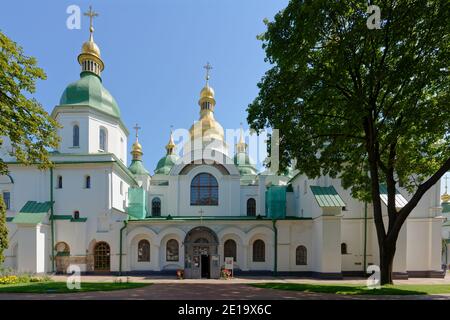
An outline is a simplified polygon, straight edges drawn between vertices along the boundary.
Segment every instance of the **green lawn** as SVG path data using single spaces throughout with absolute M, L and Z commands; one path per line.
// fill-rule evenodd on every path
M 450 285 L 388 285 L 378 289 L 368 289 L 365 285 L 340 284 L 336 285 L 332 284 L 304 284 L 282 283 L 258 283 L 249 285 L 261 288 L 285 290 L 320 293 L 340 294 L 355 295 L 420 295 L 437 294 L 450 293 Z
M 35 282 L 33 283 L 25 283 L 6 285 L 0 285 L 0 293 L 72 293 L 77 292 L 100 291 L 107 291 L 129 289 L 140 288 L 150 284 L 147 283 L 110 283 L 104 282 L 100 283 L 88 282 L 82 282 L 80 290 L 75 289 L 71 290 L 67 288 L 66 282 Z

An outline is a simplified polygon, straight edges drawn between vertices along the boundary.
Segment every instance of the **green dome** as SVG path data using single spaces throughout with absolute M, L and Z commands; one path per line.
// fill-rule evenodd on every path
M 79 80 L 68 85 L 61 96 L 60 105 L 88 105 L 93 108 L 116 118 L 120 118 L 120 111 L 116 101 L 108 91 L 103 86 L 100 77 L 90 72 L 81 72 Z
M 167 175 L 175 164 L 176 164 L 179 159 L 179 157 L 178 156 L 174 154 L 170 154 L 165 156 L 159 160 L 157 166 L 155 170 L 155 174 L 160 174 Z
M 239 153 L 234 156 L 234 163 L 238 168 L 239 171 L 241 175 L 256 175 L 257 173 L 256 167 L 254 166 L 252 161 L 248 155 L 247 153 Z
M 441 203 L 442 209 L 442 213 L 450 213 L 450 202 L 443 202 Z
M 141 160 L 132 160 L 131 165 L 130 163 L 129 170 L 135 175 L 148 175 L 149 173 L 145 168 Z

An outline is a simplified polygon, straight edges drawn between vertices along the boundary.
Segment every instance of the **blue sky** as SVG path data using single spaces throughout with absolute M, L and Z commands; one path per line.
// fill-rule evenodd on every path
M 246 107 L 258 95 L 257 84 L 269 66 L 264 60 L 265 54 L 256 36 L 265 31 L 264 18 L 272 19 L 275 14 L 287 5 L 288 0 L 133 0 L 126 1 L 108 0 L 73 1 L 53 0 L 30 1 L 15 0 L 2 3 L 0 14 L 0 29 L 8 36 L 23 46 L 26 54 L 36 57 L 40 66 L 47 72 L 48 80 L 38 82 L 36 97 L 49 113 L 57 104 L 66 85 L 78 79 L 80 68 L 76 60 L 83 42 L 87 40 L 89 25 L 87 16 L 82 18 L 81 30 L 70 30 L 65 26 L 68 15 L 65 11 L 69 5 L 78 5 L 84 13 L 91 4 L 100 15 L 95 21 L 95 40 L 101 49 L 105 67 L 102 77 L 104 85 L 118 101 L 124 122 L 130 130 L 129 145 L 134 141 L 132 128 L 137 121 L 141 127 L 140 139 L 144 149 L 144 163 L 152 172 L 157 162 L 165 153 L 164 147 L 168 139 L 170 127 L 188 129 L 198 117 L 199 108 L 197 104 L 199 93 L 204 84 L 204 65 L 208 60 L 213 66 L 210 84 L 215 89 L 217 103 L 215 115 L 224 128 L 238 128 L 240 121 L 246 123 Z
M 47 80 L 39 82 L 35 96 L 49 113 L 57 104 L 66 85 L 78 79 L 80 68 L 76 60 L 83 42 L 88 39 L 89 19 L 83 16 L 80 30 L 70 30 L 66 27 L 67 7 L 72 4 L 80 6 L 83 13 L 91 6 L 100 14 L 94 21 L 95 32 L 94 39 L 100 48 L 105 67 L 102 77 L 104 85 L 116 99 L 120 107 L 123 121 L 130 130 L 129 145 L 134 141 L 132 126 L 138 121 L 141 127 L 140 139 L 144 149 L 144 160 L 147 168 L 153 171 L 157 162 L 165 153 L 164 147 L 168 140 L 170 126 L 188 129 L 199 116 L 198 100 L 200 91 L 204 84 L 204 66 L 208 60 L 213 66 L 210 83 L 215 90 L 217 103 L 215 113 L 216 118 L 224 128 L 238 128 L 241 121 L 246 125 L 246 107 L 258 95 L 257 84 L 269 66 L 264 60 L 265 54 L 256 36 L 265 31 L 264 18 L 272 19 L 275 14 L 287 5 L 288 0 L 204 0 L 64 1 L 15 1 L 4 2 L 0 11 L 0 29 L 24 48 L 26 54 L 36 57 L 39 65 L 47 74 Z

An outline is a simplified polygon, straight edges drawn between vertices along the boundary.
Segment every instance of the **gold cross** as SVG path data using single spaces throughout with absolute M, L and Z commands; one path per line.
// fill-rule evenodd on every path
M 135 127 L 132 128 L 135 129 L 136 133 L 136 138 L 138 138 L 138 130 L 139 130 L 142 128 L 139 126 L 138 125 L 136 122 Z
M 206 80 L 207 82 L 210 78 L 210 70 L 213 69 L 213 68 L 209 62 L 207 62 L 207 63 L 203 68 L 207 69 L 206 70 Z
M 91 38 L 94 31 L 93 24 L 93 18 L 98 16 L 100 15 L 92 10 L 92 6 L 89 6 L 89 11 L 85 13 L 84 14 L 84 15 L 89 17 L 90 19 L 90 32 Z

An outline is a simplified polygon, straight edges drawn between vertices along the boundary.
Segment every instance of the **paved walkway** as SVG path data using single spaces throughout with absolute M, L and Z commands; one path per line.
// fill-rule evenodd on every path
M 245 277 L 226 280 L 195 280 L 191 279 L 181 280 L 159 277 L 128 277 L 130 282 L 146 282 L 154 284 L 136 289 L 122 290 L 103 292 L 92 292 L 60 294 L 23 294 L 0 293 L 0 300 L 22 300 L 26 299 L 41 300 L 147 300 L 213 300 L 217 299 L 230 300 L 276 300 L 280 299 L 287 300 L 298 299 L 315 300 L 319 299 L 340 300 L 369 299 L 367 300 L 384 299 L 408 300 L 412 299 L 427 300 L 450 300 L 450 295 L 445 294 L 439 295 L 397 296 L 352 296 L 279 290 L 252 287 L 247 284 L 252 283 L 275 282 L 283 283 L 358 284 L 365 284 L 366 279 L 349 278 L 342 280 L 325 280 L 292 278 L 254 277 Z M 396 280 L 395 284 L 450 284 L 450 276 L 443 279 L 425 279 L 415 278 L 407 280 Z M 82 282 L 112 282 L 120 278 L 126 282 L 127 277 L 101 276 L 82 276 Z M 65 281 L 67 276 L 54 276 L 54 281 Z
M 138 282 L 160 284 L 238 284 L 261 283 L 273 282 L 274 283 L 299 283 L 322 284 L 357 284 L 366 285 L 366 279 L 364 278 L 349 277 L 342 280 L 335 280 L 317 279 L 293 277 L 272 277 L 268 276 L 264 277 L 258 276 L 253 276 L 237 277 L 228 280 L 210 279 L 189 279 L 179 280 L 174 277 L 160 276 L 122 276 L 122 277 L 107 275 L 90 275 L 81 277 L 81 282 L 112 282 L 120 280 L 123 282 Z M 444 278 L 411 278 L 407 280 L 394 280 L 394 284 L 446 284 L 450 285 L 450 275 L 448 275 Z M 67 278 L 64 274 L 51 277 L 56 281 L 65 282 Z
M 12 294 L 0 293 L 0 300 L 187 300 L 292 300 L 296 300 L 300 299 L 305 300 L 357 300 L 361 299 L 370 300 L 382 299 L 397 300 L 408 300 L 412 299 L 427 300 L 446 300 L 450 299 L 450 295 L 408 296 L 352 296 L 317 293 L 310 293 L 258 288 L 242 284 L 234 284 L 230 283 L 225 285 L 211 284 L 190 284 L 182 285 L 171 283 L 158 283 L 137 289 L 111 291 L 105 292 L 93 292 L 61 294 Z

